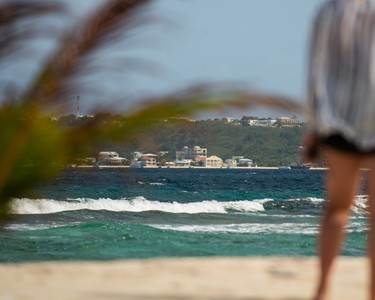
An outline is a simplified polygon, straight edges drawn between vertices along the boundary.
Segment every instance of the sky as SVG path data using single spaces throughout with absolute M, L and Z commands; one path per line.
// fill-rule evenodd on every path
M 322 4 L 322 0 L 164 0 L 158 2 L 157 14 L 164 16 L 179 24 L 172 29 L 167 28 L 153 50 L 148 52 L 149 57 L 163 66 L 163 76 L 148 78 L 133 84 L 141 91 L 163 91 L 201 82 L 238 82 L 247 88 L 284 95 L 303 101 L 306 76 L 308 45 L 311 24 L 318 7 Z M 264 116 L 271 113 L 265 111 Z
M 110 52 L 148 62 L 146 67 L 135 72 L 120 71 L 115 74 L 100 74 L 101 78 L 93 76 L 93 84 L 99 88 L 102 82 L 113 92 L 111 98 L 120 98 L 124 95 L 134 103 L 146 97 L 165 94 L 199 83 L 237 83 L 245 88 L 288 96 L 303 102 L 306 76 L 309 32 L 314 15 L 319 6 L 325 0 L 154 0 L 146 16 L 147 24 L 133 31 L 129 39 L 102 51 L 98 58 L 104 65 Z M 87 0 L 83 1 L 65 0 L 69 3 L 74 16 L 77 20 L 96 7 L 104 0 Z M 81 106 L 84 114 L 94 106 L 107 100 L 97 94 L 97 98 L 93 95 L 81 97 Z M 276 114 L 267 110 L 259 110 L 255 112 L 227 112 L 229 118 L 256 114 L 266 117 Z M 27 78 L 23 65 L 22 72 Z
M 158 45 L 149 54 L 165 67 L 166 76 L 155 80 L 159 81 L 158 85 L 183 85 L 189 82 L 196 82 L 207 80 L 243 81 L 252 86 L 276 92 L 281 92 L 295 96 L 300 96 L 303 89 L 308 37 L 312 19 L 317 5 L 323 1 L 315 0 L 189 0 L 184 1 L 172 0 L 159 1 L 160 7 L 159 12 L 177 22 L 178 27 L 173 30 L 166 30 Z

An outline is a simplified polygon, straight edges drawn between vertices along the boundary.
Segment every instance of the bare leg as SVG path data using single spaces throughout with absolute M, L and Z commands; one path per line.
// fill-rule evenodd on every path
M 342 152 L 329 148 L 324 150 L 329 169 L 326 180 L 327 198 L 327 204 L 325 214 L 322 221 L 322 226 L 319 241 L 320 269 L 320 278 L 317 293 L 315 299 L 320 300 L 327 299 L 327 292 L 331 276 L 333 263 L 341 248 L 344 236 L 344 230 L 351 210 L 351 206 L 358 189 L 359 179 L 360 157 Z
M 366 159 L 366 167 L 370 169 L 369 174 L 368 190 L 369 198 L 370 221 L 369 247 L 370 269 L 371 274 L 370 287 L 370 295 L 369 299 L 375 300 L 375 229 L 374 231 L 375 225 L 375 205 L 374 201 L 375 197 L 375 156 L 371 156 Z

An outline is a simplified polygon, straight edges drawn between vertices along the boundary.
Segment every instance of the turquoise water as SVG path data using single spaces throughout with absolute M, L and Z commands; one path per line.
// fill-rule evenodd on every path
M 38 187 L 36 199 L 14 199 L 12 203 L 12 219 L 3 223 L 0 232 L 0 262 L 9 262 L 65 260 L 105 260 L 129 258 L 176 257 L 187 256 L 304 256 L 316 255 L 315 244 L 324 202 L 324 171 L 314 170 L 209 169 L 71 169 L 53 181 Z M 360 195 L 357 200 L 348 229 L 348 239 L 342 254 L 353 256 L 364 256 L 366 252 L 367 218 L 364 208 L 366 195 Z

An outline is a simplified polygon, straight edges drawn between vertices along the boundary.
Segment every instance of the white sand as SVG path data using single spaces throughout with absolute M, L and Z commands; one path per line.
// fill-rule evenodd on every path
M 45 299 L 57 300 L 82 299 L 178 300 L 206 299 L 211 300 L 254 300 L 273 299 L 286 300 L 311 299 L 315 286 L 317 274 L 317 258 L 273 258 L 191 258 L 140 260 L 127 260 L 107 262 L 82 262 L 7 264 L 0 265 L 0 300 Z M 336 264 L 331 300 L 348 300 L 367 299 L 367 260 L 362 258 L 340 258 Z

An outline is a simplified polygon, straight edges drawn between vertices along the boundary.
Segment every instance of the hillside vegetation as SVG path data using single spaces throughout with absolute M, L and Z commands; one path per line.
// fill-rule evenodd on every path
M 178 121 L 158 122 L 137 134 L 123 143 L 112 144 L 104 141 L 97 146 L 97 151 L 111 150 L 116 151 L 125 157 L 130 158 L 132 152 L 137 151 L 145 153 L 155 153 L 159 151 L 169 151 L 168 159 L 173 160 L 175 157 L 175 151 L 180 150 L 185 146 L 191 147 L 196 146 L 207 148 L 209 156 L 214 155 L 218 156 L 224 160 L 236 156 L 243 156 L 251 159 L 260 166 L 273 166 L 286 165 L 300 162 L 300 148 L 304 127 L 259 127 L 235 125 L 231 123 L 226 123 L 222 121 L 205 120 L 196 122 Z

